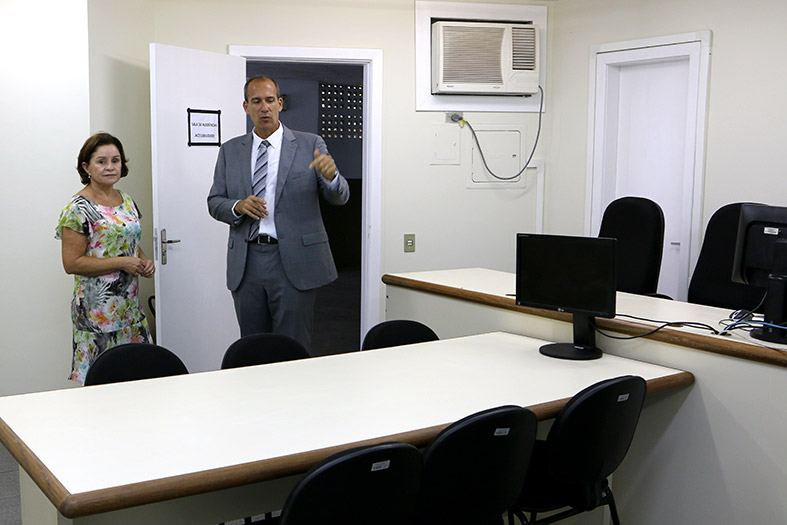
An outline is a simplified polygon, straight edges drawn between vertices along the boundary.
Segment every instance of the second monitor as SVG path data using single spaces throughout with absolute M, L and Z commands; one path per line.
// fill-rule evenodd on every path
M 613 318 L 616 310 L 615 239 L 519 233 L 517 238 L 516 285 L 516 303 L 520 305 L 560 311 L 573 314 L 573 342 L 546 345 L 540 348 L 541 354 L 564 359 L 597 359 L 603 354 L 595 344 L 594 317 Z

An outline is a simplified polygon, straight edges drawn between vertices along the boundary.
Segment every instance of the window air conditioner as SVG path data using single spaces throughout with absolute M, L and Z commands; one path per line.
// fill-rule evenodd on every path
M 467 22 L 440 21 L 432 23 L 432 94 L 522 95 L 538 93 L 539 75 L 539 60 L 537 50 L 537 27 L 531 24 L 484 22 Z

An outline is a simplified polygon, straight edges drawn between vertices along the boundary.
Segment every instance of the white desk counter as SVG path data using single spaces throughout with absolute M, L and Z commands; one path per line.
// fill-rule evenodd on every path
M 631 450 L 615 476 L 615 496 L 624 523 L 643 524 L 663 523 L 690 524 L 787 523 L 787 499 L 783 498 L 787 480 L 787 352 L 740 336 L 717 336 L 701 330 L 684 327 L 670 327 L 645 337 L 623 341 L 596 334 L 596 344 L 607 354 L 621 356 L 693 372 L 696 385 L 653 403 L 647 402 Z M 428 324 L 442 339 L 499 330 L 552 341 L 572 341 L 571 315 L 515 305 L 515 274 L 478 268 L 386 275 L 386 319 L 415 319 Z M 730 314 L 729 310 L 618 292 L 617 313 L 665 321 L 694 321 L 716 326 Z M 621 336 L 639 335 L 653 329 L 657 324 L 621 318 L 595 320 L 604 333 Z M 601 523 L 593 518 L 582 517 L 582 523 Z
M 539 317 L 569 322 L 572 315 L 557 312 L 519 306 L 515 305 L 515 274 L 481 268 L 416 272 L 384 275 L 383 282 L 389 285 L 427 293 L 443 295 L 493 307 L 507 309 Z M 619 317 L 612 319 L 597 318 L 596 323 L 599 328 L 625 335 L 641 334 L 653 329 L 659 323 L 628 319 L 621 314 L 662 321 L 687 321 L 702 322 L 720 330 L 719 321 L 728 317 L 730 310 L 683 302 L 618 292 L 617 297 L 617 310 Z M 787 367 L 787 346 L 765 343 L 753 339 L 744 332 L 737 331 L 725 336 L 712 335 L 709 331 L 688 327 L 668 327 L 648 337 L 654 340 L 770 364 Z
M 414 345 L 267 365 L 133 382 L 29 394 L 0 398 L 0 438 L 61 515 L 56 523 L 139 523 L 145 506 L 166 501 L 167 523 L 210 523 L 264 512 L 263 485 L 257 485 L 257 501 L 218 511 L 212 493 L 300 473 L 325 456 L 353 445 L 395 440 L 423 445 L 446 425 L 476 411 L 508 403 L 531 407 L 541 419 L 552 417 L 570 396 L 589 385 L 609 377 L 635 373 L 648 380 L 649 393 L 686 386 L 694 380 L 687 372 L 609 355 L 595 361 L 573 362 L 545 358 L 536 351 L 542 341 L 500 332 Z M 279 489 L 269 505 L 280 505 L 287 490 Z M 150 512 L 163 513 L 161 505 Z

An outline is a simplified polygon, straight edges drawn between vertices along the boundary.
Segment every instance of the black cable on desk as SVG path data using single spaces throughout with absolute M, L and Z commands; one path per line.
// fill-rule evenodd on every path
M 703 323 L 691 321 L 666 321 L 656 320 L 624 314 L 619 314 L 615 317 L 623 317 L 636 320 L 655 323 L 660 323 L 660 326 L 641 334 L 630 336 L 618 336 L 607 333 L 599 329 L 594 322 L 592 327 L 600 334 L 611 339 L 628 340 L 649 336 L 667 327 L 673 326 L 676 327 L 687 327 L 700 329 L 709 331 L 714 335 L 721 335 L 721 333 L 710 325 Z

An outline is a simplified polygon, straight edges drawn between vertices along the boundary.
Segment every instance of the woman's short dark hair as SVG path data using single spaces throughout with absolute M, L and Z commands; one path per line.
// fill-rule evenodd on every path
M 127 176 L 128 172 L 128 159 L 126 159 L 123 147 L 120 140 L 108 133 L 100 132 L 93 135 L 86 140 L 79 152 L 77 162 L 76 168 L 80 176 L 81 182 L 85 185 L 90 184 L 90 177 L 83 167 L 83 163 L 89 164 L 92 156 L 99 147 L 106 145 L 115 145 L 119 152 L 121 160 L 121 177 Z

